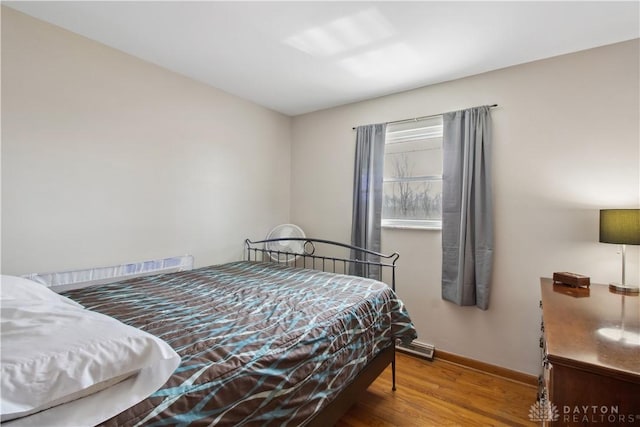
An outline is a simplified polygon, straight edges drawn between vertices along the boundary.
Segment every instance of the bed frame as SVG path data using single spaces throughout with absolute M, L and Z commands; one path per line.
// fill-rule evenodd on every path
M 307 238 L 278 238 L 257 241 L 245 240 L 247 261 L 271 262 L 341 274 L 347 274 L 355 268 L 361 271 L 362 275 L 382 281 L 383 276 L 390 272 L 390 286 L 395 292 L 395 267 L 400 254 L 394 253 L 388 255 L 346 244 L 321 239 Z M 324 427 L 334 425 L 349 409 L 376 378 L 391 364 L 392 370 L 392 390 L 396 391 L 395 345 L 394 339 L 389 346 L 382 350 L 330 404 L 314 416 L 314 417 L 305 427 Z M 281 247 L 282 242 L 298 242 L 298 250 L 286 250 Z M 347 251 L 349 256 L 340 256 L 334 254 Z M 276 250 L 270 245 L 279 246 Z
M 363 272 L 362 276 L 382 281 L 385 272 L 391 272 L 390 285 L 395 292 L 395 275 L 396 263 L 399 258 L 399 254 L 395 252 L 389 255 L 342 243 L 327 240 L 311 238 L 291 238 L 277 238 L 257 241 L 245 240 L 246 253 L 248 261 L 258 261 L 280 263 L 302 268 L 312 269 L 341 274 L 353 274 L 349 272 L 352 268 L 359 268 Z M 268 248 L 270 243 L 299 242 L 299 251 Z M 336 252 L 348 250 L 350 256 L 336 256 Z M 316 244 L 321 249 L 320 253 L 316 253 L 317 249 Z

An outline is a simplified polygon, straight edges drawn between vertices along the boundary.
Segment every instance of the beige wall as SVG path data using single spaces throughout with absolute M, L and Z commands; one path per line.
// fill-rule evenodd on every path
M 348 242 L 350 233 L 354 146 L 353 126 L 434 114 L 484 104 L 500 104 L 492 112 L 494 125 L 495 257 L 492 294 L 489 311 L 455 306 L 440 299 L 441 234 L 437 231 L 384 230 L 383 249 L 401 253 L 397 287 L 416 324 L 420 341 L 433 344 L 439 349 L 531 374 L 539 373 L 539 277 L 551 275 L 555 271 L 571 271 L 589 275 L 595 283 L 620 280 L 621 262 L 617 246 L 598 243 L 598 212 L 600 208 L 640 206 L 639 97 L 639 44 L 637 40 L 531 63 L 293 118 L 291 219 L 309 234 Z M 628 248 L 628 282 L 640 283 L 638 247 Z
M 3 7 L 2 17 L 2 273 L 10 274 L 56 271 L 190 253 L 199 265 L 240 259 L 244 238 L 263 238 L 273 225 L 288 221 L 289 207 L 290 118 L 142 61 L 105 46 Z

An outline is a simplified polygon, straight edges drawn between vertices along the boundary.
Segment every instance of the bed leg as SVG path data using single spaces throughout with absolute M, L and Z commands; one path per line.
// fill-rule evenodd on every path
M 391 363 L 392 367 L 392 391 L 396 391 L 396 365 L 395 348 L 394 350 L 393 359 Z

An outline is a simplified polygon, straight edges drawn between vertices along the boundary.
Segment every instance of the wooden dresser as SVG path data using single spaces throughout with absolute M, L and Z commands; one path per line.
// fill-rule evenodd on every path
M 541 283 L 542 331 L 543 363 L 545 367 L 544 382 L 548 399 L 557 409 L 557 421 L 550 424 L 556 426 L 625 426 L 640 425 L 640 296 L 624 296 L 610 292 L 607 285 L 592 284 L 589 288 L 579 289 L 553 284 L 552 280 L 542 278 Z

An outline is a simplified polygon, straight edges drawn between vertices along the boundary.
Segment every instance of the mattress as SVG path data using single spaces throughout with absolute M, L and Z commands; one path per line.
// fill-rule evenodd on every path
M 392 344 L 395 338 L 410 341 L 417 335 L 403 304 L 386 284 L 369 279 L 290 267 L 278 264 L 243 261 L 182 272 L 132 279 L 122 282 L 69 291 L 64 294 L 88 308 L 108 315 L 164 339 L 181 357 L 181 363 L 167 383 L 148 398 L 104 423 L 108 426 L 215 425 L 222 426 L 303 425 L 330 402 L 380 350 Z

